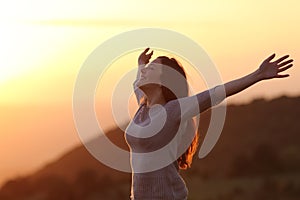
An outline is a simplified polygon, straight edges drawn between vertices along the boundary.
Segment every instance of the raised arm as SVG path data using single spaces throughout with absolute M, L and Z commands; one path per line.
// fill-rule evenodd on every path
M 225 98 L 240 92 L 260 81 L 269 79 L 280 78 L 284 78 L 290 76 L 287 74 L 279 74 L 293 66 L 293 59 L 285 60 L 290 56 L 286 55 L 272 62 L 275 56 L 275 53 L 262 62 L 258 69 L 252 73 L 240 78 L 215 87 L 190 97 L 186 97 L 179 100 L 181 104 L 181 110 L 177 109 L 174 109 L 174 105 L 169 105 L 175 110 L 174 116 L 180 116 L 180 119 L 193 117 L 215 105 L 216 105 L 223 101 Z
M 150 59 L 153 54 L 153 50 L 151 53 L 147 54 L 150 48 L 146 48 L 139 56 L 138 61 L 138 70 L 136 79 L 133 84 L 135 94 L 137 99 L 137 102 L 140 106 L 140 101 L 143 96 L 143 92 L 136 86 L 136 83 L 140 77 L 141 71 L 146 65 L 147 64 L 148 64 Z
M 292 59 L 286 60 L 289 56 L 290 55 L 286 55 L 272 62 L 271 63 L 272 59 L 276 56 L 273 54 L 262 62 L 262 63 L 257 70 L 239 79 L 234 80 L 224 84 L 226 95 L 226 97 L 233 95 L 243 90 L 260 81 L 269 79 L 278 78 L 284 78 L 289 76 L 288 74 L 284 74 L 284 75 L 278 73 L 285 71 L 294 65 L 292 64 L 293 60 Z

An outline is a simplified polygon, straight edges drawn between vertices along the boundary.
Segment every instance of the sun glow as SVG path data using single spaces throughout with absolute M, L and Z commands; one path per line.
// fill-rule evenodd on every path
M 1 149 L 0 184 L 8 178 L 24 171 L 31 171 L 58 155 L 78 140 L 72 117 L 72 97 L 75 81 L 81 66 L 90 54 L 96 47 L 115 35 L 138 28 L 160 28 L 172 30 L 187 36 L 203 47 L 216 65 L 224 81 L 229 81 L 252 72 L 264 58 L 274 52 L 279 56 L 289 53 L 295 61 L 294 68 L 289 70 L 291 77 L 284 80 L 267 81 L 251 88 L 234 97 L 230 97 L 229 101 L 240 103 L 248 103 L 254 98 L 273 98 L 283 94 L 298 95 L 300 90 L 299 79 L 300 70 L 297 58 L 300 53 L 300 30 L 297 25 L 300 21 L 300 1 L 293 0 L 281 1 L 246 1 L 230 0 L 226 1 L 216 0 L 207 1 L 201 0 L 180 1 L 176 0 L 168 1 L 154 0 L 150 1 L 142 0 L 112 0 L 108 1 L 90 0 L 82 1 L 62 0 L 1 0 L 0 5 L 0 143 Z M 111 73 L 107 75 L 107 82 L 111 85 L 119 80 L 117 74 L 136 67 L 139 51 L 115 61 Z M 96 113 L 106 119 L 108 124 L 112 122 L 105 112 L 111 112 L 108 99 L 103 106 L 103 111 Z M 99 89 L 95 95 L 102 95 L 104 100 L 110 94 L 111 90 L 104 91 Z M 201 86 L 197 79 L 190 84 Z M 159 56 L 161 52 L 155 51 L 154 57 Z M 194 75 L 193 71 L 188 72 L 188 77 Z M 132 116 L 137 108 L 132 106 Z M 101 99 L 96 96 L 97 106 Z M 203 87 L 194 90 L 201 92 Z M 184 67 L 189 65 L 182 61 Z M 132 102 L 136 105 L 134 96 Z
M 27 24 L 17 23 L 18 22 L 5 23 L 1 22 L 0 25 L 0 30 L 1 34 L 0 41 L 0 84 L 6 81 L 24 74 L 29 73 L 35 68 L 37 68 L 40 61 L 46 58 L 49 54 L 51 50 L 44 45 L 46 37 L 42 30 L 39 27 Z

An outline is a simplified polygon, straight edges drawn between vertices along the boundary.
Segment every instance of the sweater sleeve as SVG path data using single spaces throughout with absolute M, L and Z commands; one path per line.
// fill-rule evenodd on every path
M 142 102 L 140 102 L 142 98 L 144 95 L 143 91 L 137 87 L 137 81 L 139 80 L 141 71 L 145 66 L 146 65 L 140 65 L 139 67 L 138 65 L 138 70 L 136 79 L 133 84 L 134 93 L 135 93 L 138 105 L 142 104 L 140 103 Z
M 210 89 L 202 92 L 195 95 L 178 99 L 171 101 L 166 104 L 166 109 L 171 113 L 171 117 L 176 121 L 185 120 L 192 118 L 205 111 L 211 107 L 217 105 L 222 102 L 225 98 L 225 92 L 222 87 L 221 85 L 220 85 Z

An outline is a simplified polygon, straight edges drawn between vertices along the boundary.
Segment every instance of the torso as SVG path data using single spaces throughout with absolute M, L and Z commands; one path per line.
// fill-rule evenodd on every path
M 170 115 L 172 114 L 170 109 L 164 109 L 159 106 L 153 108 L 150 112 L 146 105 L 141 105 L 134 118 L 127 128 L 125 133 L 125 137 L 131 152 L 131 163 L 133 172 L 132 181 L 131 198 L 135 200 L 140 199 L 150 199 L 148 200 L 162 199 L 166 200 L 171 199 L 187 199 L 187 189 L 183 180 L 179 174 L 177 161 L 178 155 L 177 150 L 181 136 L 181 132 L 178 133 L 178 124 L 174 121 Z M 175 135 L 179 136 L 174 139 Z

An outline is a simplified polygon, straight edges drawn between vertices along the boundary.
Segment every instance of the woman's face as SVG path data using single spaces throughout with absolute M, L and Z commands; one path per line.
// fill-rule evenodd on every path
M 137 81 L 137 86 L 140 87 L 147 84 L 157 84 L 161 85 L 162 66 L 160 59 L 161 58 L 157 58 L 150 63 L 144 68 L 141 71 L 140 77 L 138 83 Z

